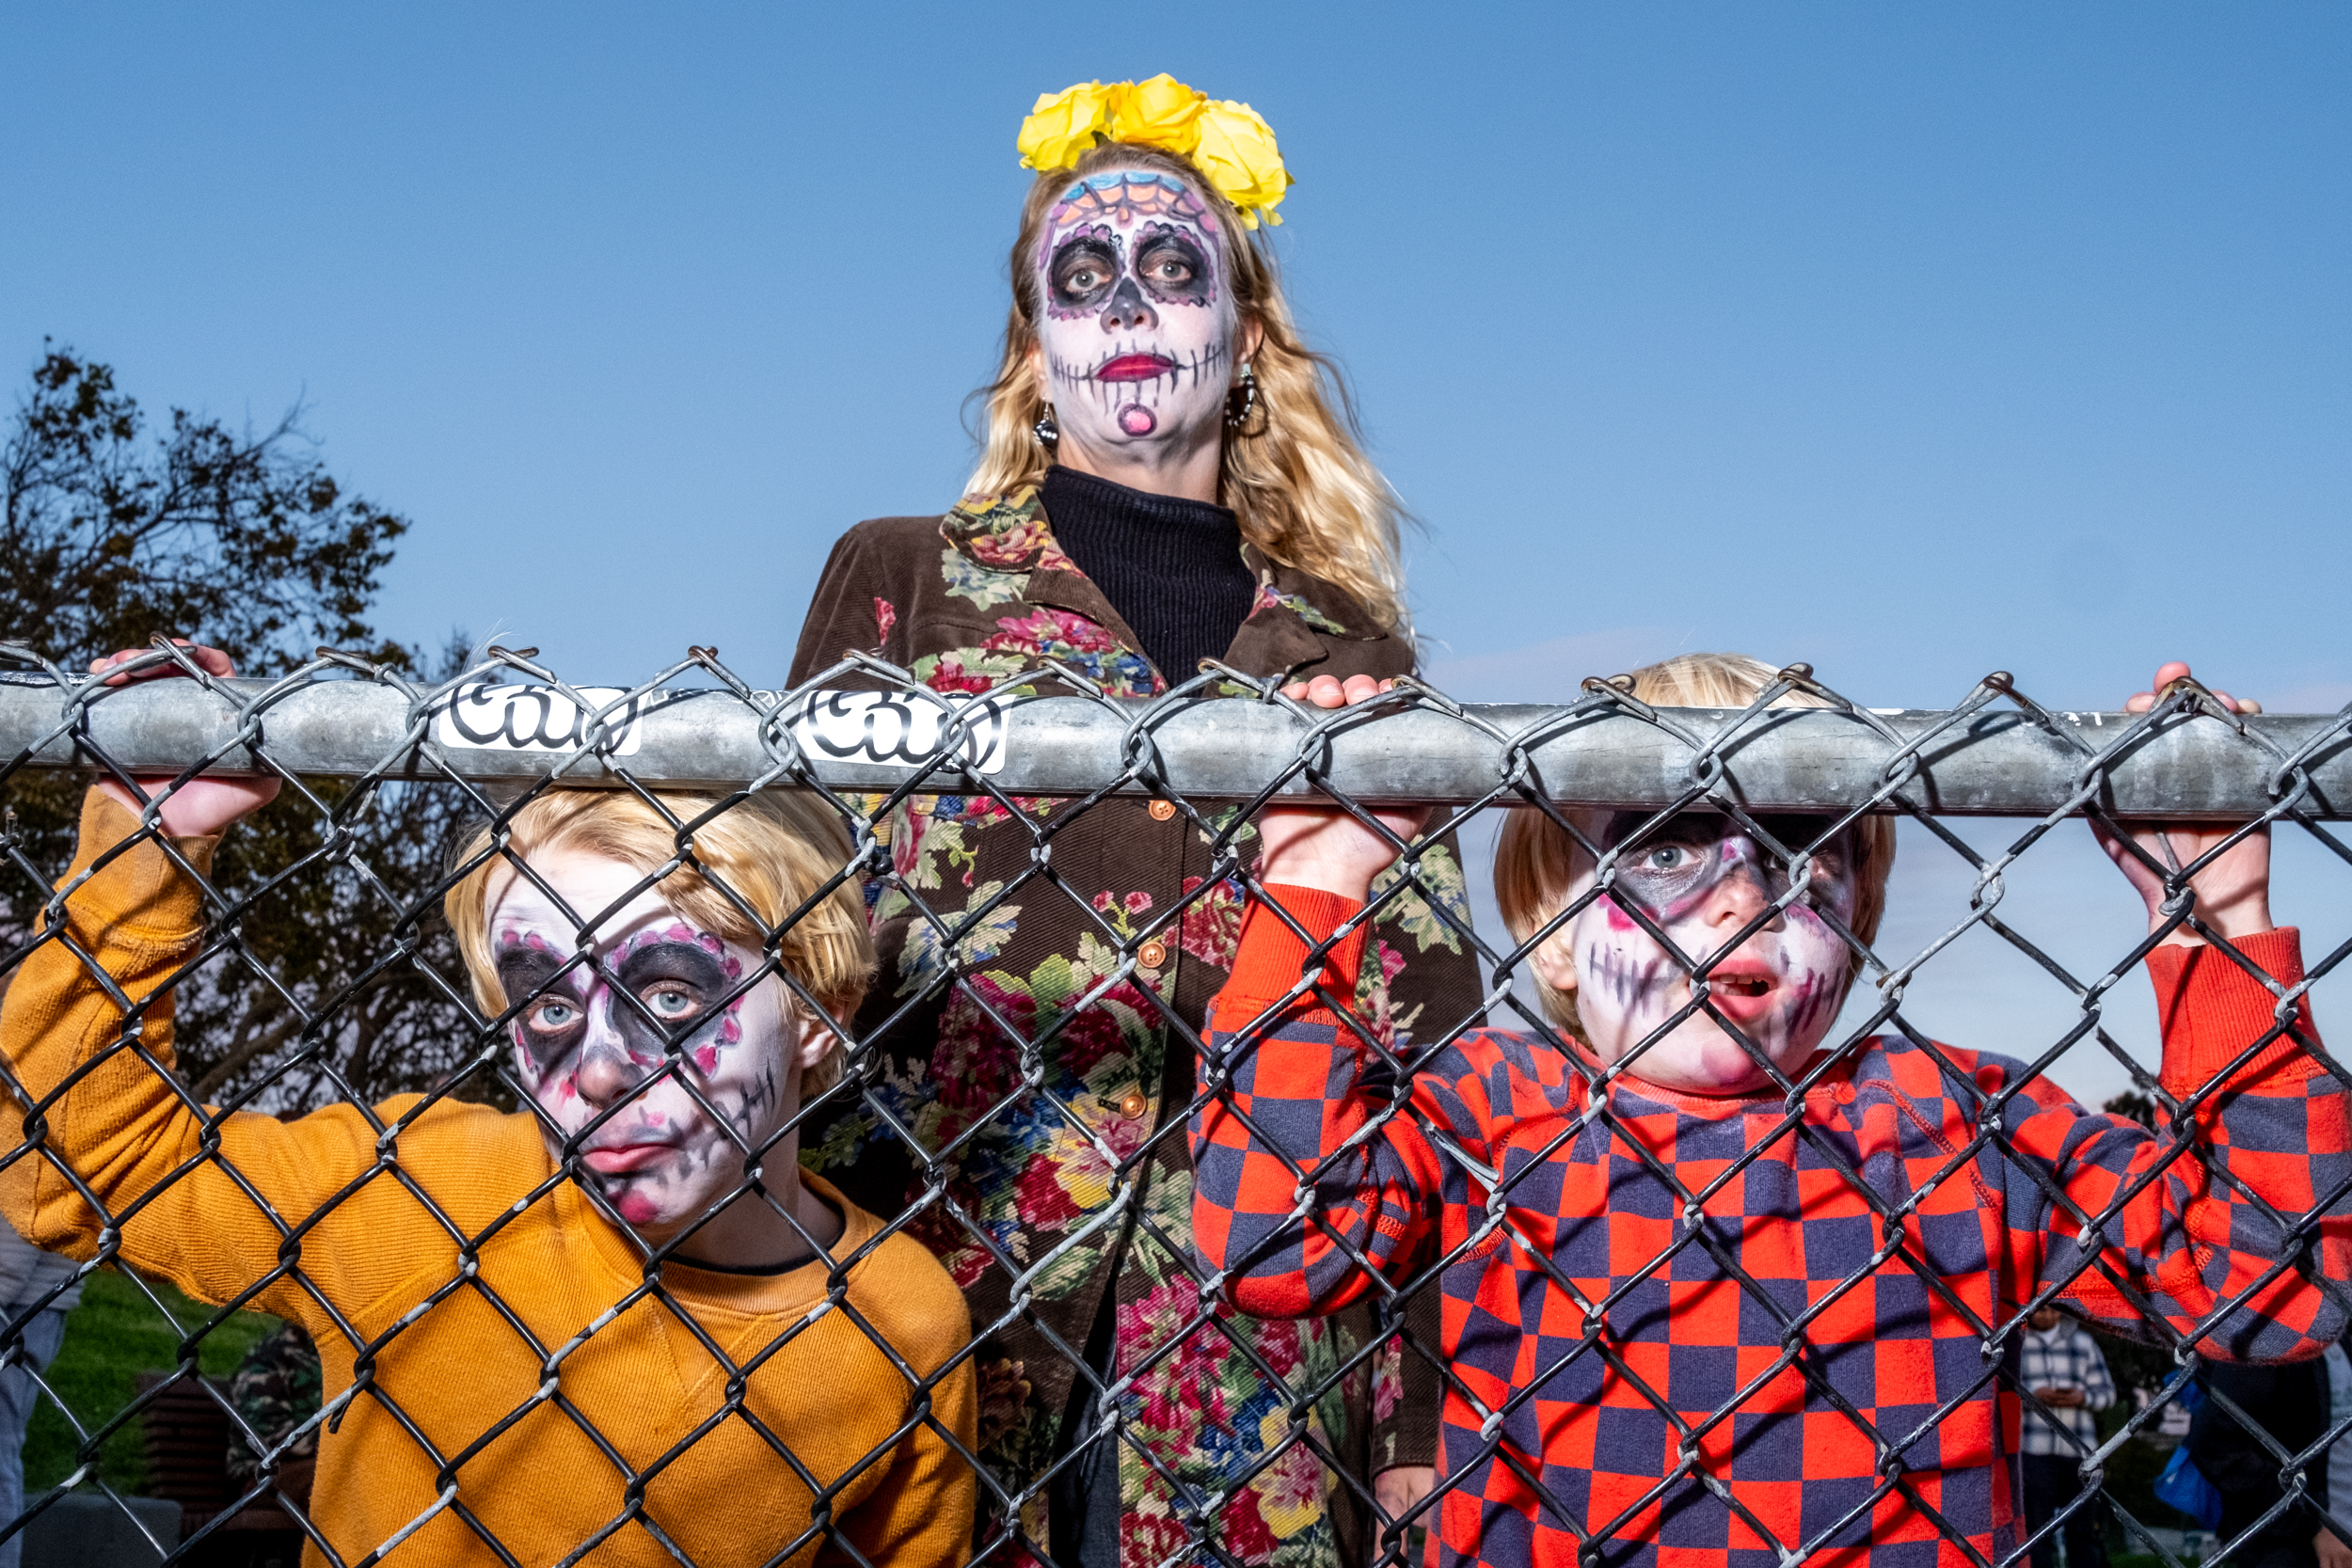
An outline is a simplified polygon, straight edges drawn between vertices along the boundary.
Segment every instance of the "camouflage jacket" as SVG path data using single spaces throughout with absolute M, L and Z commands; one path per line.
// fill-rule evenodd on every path
M 322 1400 L 322 1363 L 312 1340 L 300 1325 L 289 1323 L 259 1340 L 246 1354 L 230 1380 L 229 1398 L 240 1419 L 267 1447 L 276 1447 L 319 1412 Z M 251 1485 L 260 1473 L 260 1456 L 232 1428 L 227 1462 L 228 1473 L 240 1490 Z M 304 1432 L 282 1457 L 289 1460 L 313 1459 L 317 1452 L 318 1430 Z
M 1106 1288 L 1116 1289 L 1116 1371 L 1133 1379 L 1121 1402 L 1122 1568 L 1179 1560 L 1189 1512 L 1230 1491 L 1205 1527 L 1231 1561 L 1285 1566 L 1362 1560 L 1369 1539 L 1357 1488 L 1388 1465 L 1431 1462 L 1436 1375 L 1406 1396 L 1395 1347 L 1350 1366 L 1375 1330 L 1371 1316 L 1269 1323 L 1202 1306 L 1189 1225 L 1191 1173 L 1183 1123 L 1193 1085 L 1193 1041 L 1232 958 L 1242 904 L 1234 884 L 1211 880 L 1209 836 L 1169 802 L 1119 797 L 1073 813 L 1066 801 L 917 796 L 887 822 L 894 872 L 869 887 L 882 969 L 857 1023 L 864 1099 L 803 1132 L 803 1159 L 879 1215 L 904 1213 L 968 1292 L 980 1346 L 983 1460 L 1013 1497 L 1031 1543 L 1047 1540 L 1041 1476 L 1056 1462 L 1077 1368 Z M 1168 689 L 1105 596 L 1056 545 L 1034 490 L 930 516 L 860 523 L 837 543 L 818 590 L 791 670 L 796 686 L 855 651 L 878 655 L 940 692 L 977 692 L 1056 660 L 1120 697 Z M 1399 674 L 1413 668 L 1410 642 L 1379 630 L 1345 592 L 1245 549 L 1261 587 L 1224 662 L 1250 673 Z M 1478 971 L 1467 944 L 1418 900 L 1399 900 L 1380 927 L 1359 1003 L 1363 1016 L 1400 1034 L 1450 1027 L 1478 1005 Z M 1457 853 L 1445 844 L 1425 861 L 1424 878 L 1467 922 Z M 1328 1388 L 1309 1406 L 1304 1437 L 1265 1465 L 1265 1450 L 1292 1431 L 1291 1396 L 1265 1370 L 1295 1389 Z M 953 1144 L 941 1196 L 928 1203 L 921 1162 Z M 1024 1088 L 1023 1037 L 1041 1045 L 1042 1082 Z M 1049 674 L 1029 689 L 1067 694 Z

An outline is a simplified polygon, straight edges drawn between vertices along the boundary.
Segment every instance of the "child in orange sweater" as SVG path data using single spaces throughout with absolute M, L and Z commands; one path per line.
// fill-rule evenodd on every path
M 829 815 L 794 800 L 762 795 L 693 828 L 694 863 L 653 881 L 685 835 L 625 792 L 549 791 L 511 816 L 503 856 L 485 830 L 446 901 L 480 1007 L 512 1036 L 514 1071 L 536 1103 L 523 1114 L 413 1095 L 289 1119 L 193 1105 L 169 1075 L 173 991 L 203 949 L 201 890 L 140 827 L 130 794 L 111 782 L 89 792 L 63 910 L 8 987 L 0 1046 L 31 1103 L 24 1132 L 40 1148 L 0 1173 L 7 1217 L 42 1246 L 86 1258 L 119 1238 L 119 1261 L 213 1304 L 256 1307 L 302 1323 L 320 1345 L 327 1397 L 310 1521 L 342 1561 L 383 1551 L 406 1563 L 552 1561 L 726 1564 L 776 1562 L 959 1563 L 970 1553 L 977 1404 L 963 1298 L 928 1251 L 799 1170 L 792 1120 L 803 1097 L 837 1076 L 840 1041 L 826 1020 L 854 1011 L 872 964 L 855 885 L 815 896 L 851 848 Z M 194 780 L 161 802 L 161 832 L 201 876 L 224 830 L 275 794 L 276 781 Z M 677 818 L 694 823 L 716 800 L 665 796 Z M 230 674 L 224 657 L 196 649 L 206 669 Z

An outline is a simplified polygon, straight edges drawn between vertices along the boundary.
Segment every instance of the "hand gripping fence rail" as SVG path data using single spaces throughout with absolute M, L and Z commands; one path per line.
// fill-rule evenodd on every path
M 1994 673 L 1947 709 L 1860 708 L 1792 665 L 1741 710 L 1651 708 L 1619 677 L 1562 706 L 1464 706 L 1416 682 L 1331 712 L 1220 666 L 1151 701 L 1118 701 L 1064 666 L 947 693 L 857 655 L 793 691 L 752 689 L 707 649 L 635 689 L 575 687 L 514 650 L 433 685 L 331 650 L 280 679 L 217 679 L 161 647 L 111 687 L 15 649 L 0 683 L 8 1115 L 0 1204 L 39 1248 L 8 1275 L 0 1406 L 40 1406 L 0 1526 L 31 1560 L 214 1561 L 435 1562 L 1199 1562 L 1967 1563 L 2304 1560 L 2335 1540 L 2325 1456 L 2352 1422 L 2316 1355 L 2352 1310 L 2344 1084 L 2307 1004 L 2345 957 L 2243 927 L 2220 882 L 2281 829 L 2351 867 L 2352 716 L 2241 715 L 2185 681 L 2144 714 L 2051 712 Z M 2079 815 L 2148 888 L 2155 926 L 2116 929 L 2106 971 L 2075 974 L 1999 912 L 2030 851 Z M 1914 976 L 1980 927 L 2072 997 L 2072 1023 L 2049 1039 L 1937 1042 L 1902 1014 Z M 1359 905 L 1260 881 L 1264 839 L 1310 800 L 1403 857 Z M 1911 855 L 1957 855 L 1972 879 L 1964 909 L 1915 951 L 1887 951 L 1858 887 L 1895 818 Z M 1470 919 L 1462 839 L 1511 810 L 1513 844 L 1576 847 L 1521 938 Z M 1742 944 L 1822 941 L 1855 993 L 1807 1054 Z M 2110 993 L 2144 964 L 2168 1000 L 2161 1074 L 2109 1032 Z M 2078 1043 L 2137 1086 L 2098 1114 L 2041 1076 Z M 1727 1101 L 1671 1089 L 1696 1037 L 1761 1086 Z M 871 985 L 840 982 L 842 929 L 875 933 Z M 1729 868 L 1681 903 L 1653 891 L 1698 864 Z M 81 803 L 94 781 L 147 792 L 145 811 Z M 1574 963 L 1587 1047 L 1554 1010 Z M 1996 818 L 1997 852 L 1975 848 L 1960 817 Z M 2097 1335 L 2029 1326 L 2050 1306 Z

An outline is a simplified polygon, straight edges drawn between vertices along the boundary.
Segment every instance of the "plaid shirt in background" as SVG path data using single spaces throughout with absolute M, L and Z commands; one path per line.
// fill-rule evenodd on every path
M 2073 1321 L 2063 1318 L 2046 1332 L 2029 1328 L 2022 1337 L 2019 1386 L 2027 1392 L 2058 1386 L 2083 1389 L 2086 1404 L 2070 1407 L 2045 1406 L 2046 1414 L 2028 1404 L 2024 1412 L 2022 1452 L 2031 1455 L 2069 1455 L 2082 1452 L 2051 1423 L 2054 1418 L 2080 1439 L 2084 1449 L 2097 1445 L 2093 1413 L 2114 1403 L 2115 1391 L 2105 1358 L 2092 1337 Z

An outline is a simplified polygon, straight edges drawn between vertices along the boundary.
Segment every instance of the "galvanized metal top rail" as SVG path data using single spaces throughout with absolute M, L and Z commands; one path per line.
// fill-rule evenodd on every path
M 896 790 L 920 772 L 923 790 L 1057 797 L 1153 789 L 1208 801 L 1335 789 L 1362 801 L 1470 802 L 1521 779 L 1565 804 L 1662 806 L 1708 783 L 1759 810 L 1842 811 L 1892 797 L 1938 814 L 2043 816 L 2094 800 L 2120 815 L 2173 818 L 2256 816 L 2299 788 L 2301 812 L 2319 820 L 2352 818 L 2352 736 L 2345 716 L 2224 716 L 2212 706 L 2140 716 L 2010 706 L 1984 687 L 1958 710 L 1632 709 L 1604 695 L 1571 706 L 1456 705 L 1425 689 L 1404 690 L 1378 707 L 1328 715 L 1275 699 L 1175 694 L 1147 702 L 1011 694 L 946 700 L 927 691 L 635 690 L 476 682 L 425 700 L 373 679 L 164 681 L 68 690 L 45 676 L 0 675 L 0 768 L 88 766 L 101 755 L 128 771 L 179 771 L 209 759 L 214 771 L 522 783 L 558 772 L 573 783 L 707 788 L 817 782 L 840 790 Z

